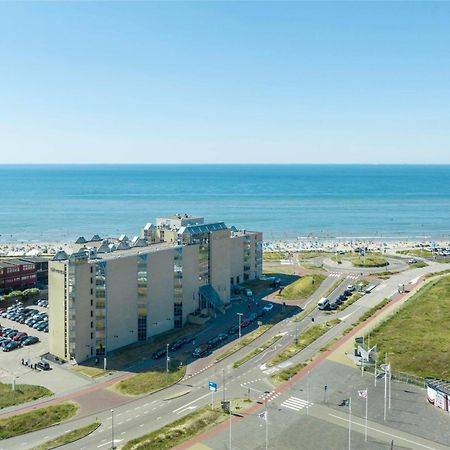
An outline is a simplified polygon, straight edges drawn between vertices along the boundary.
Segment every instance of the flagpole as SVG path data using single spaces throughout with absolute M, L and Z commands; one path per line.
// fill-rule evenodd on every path
M 368 389 L 366 389 L 366 403 L 365 420 L 365 440 L 367 443 L 367 438 L 368 420 Z
M 268 450 L 268 419 L 267 402 L 267 395 L 265 398 L 265 412 L 266 430 L 266 450 Z
M 389 400 L 388 404 L 389 410 L 391 407 L 391 368 L 389 363 L 389 394 L 388 398 Z
M 349 399 L 349 425 L 348 442 L 349 450 L 351 450 L 351 396 Z
M 384 387 L 384 421 L 386 421 L 386 404 L 387 386 L 387 374 L 385 370 L 384 377 L 384 382 L 385 380 Z
M 232 424 L 231 407 L 231 401 L 230 399 L 229 412 L 229 450 L 233 449 L 232 448 L 232 437 L 231 433 L 232 429 Z
M 309 385 L 310 371 L 308 371 L 307 378 L 307 401 L 306 414 L 308 417 L 309 413 Z

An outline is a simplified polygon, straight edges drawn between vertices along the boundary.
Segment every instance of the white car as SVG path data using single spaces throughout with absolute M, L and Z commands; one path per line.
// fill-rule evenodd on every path
M 268 312 L 272 310 L 274 305 L 271 303 L 267 304 L 266 306 L 264 306 L 263 310 L 267 312 Z
M 409 265 L 410 264 L 414 264 L 418 262 L 415 258 L 412 258 L 408 260 Z

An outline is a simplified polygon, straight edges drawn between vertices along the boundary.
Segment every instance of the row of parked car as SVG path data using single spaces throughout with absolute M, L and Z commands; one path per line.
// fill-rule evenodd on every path
M 195 340 L 195 336 L 186 336 L 175 341 L 170 344 L 169 345 L 169 351 L 176 351 L 181 348 L 185 345 L 191 343 Z M 167 348 L 161 348 L 153 353 L 152 358 L 153 359 L 158 359 L 164 356 L 167 352 Z
M 193 352 L 193 356 L 197 358 L 204 356 L 210 351 L 226 341 L 239 332 L 239 325 L 233 325 L 227 332 L 221 333 L 207 342 L 196 347 Z M 241 321 L 241 328 L 245 328 L 260 318 L 273 309 L 273 303 L 268 303 L 259 312 L 250 314 L 247 318 L 243 317 Z M 176 351 L 183 347 L 184 345 L 192 343 L 195 345 L 196 336 L 188 336 L 179 339 L 169 344 L 168 350 L 171 352 Z M 159 359 L 167 355 L 167 347 L 158 350 L 153 353 L 152 359 Z
M 234 335 L 239 333 L 239 325 L 234 325 L 225 333 L 221 333 L 217 336 L 211 339 L 204 344 L 202 344 L 195 348 L 193 352 L 193 357 L 198 358 L 202 357 L 206 355 L 212 350 L 229 339 Z M 258 312 L 250 314 L 248 317 L 244 317 L 241 321 L 241 328 L 245 328 L 249 326 L 263 316 L 269 311 L 273 308 L 273 304 L 270 303 Z
M 0 316 L 17 322 L 21 324 L 25 324 L 39 331 L 48 332 L 48 312 L 40 312 L 39 310 L 32 308 L 25 308 L 22 304 L 18 304 L 8 307 L 6 310 L 0 311 Z
M 35 336 L 30 336 L 24 332 L 20 332 L 19 330 L 10 328 L 0 328 L 0 346 L 4 352 L 8 352 L 16 349 L 22 346 L 26 346 L 34 344 L 39 342 L 39 338 Z
M 38 299 L 33 302 L 34 304 L 43 307 L 48 308 L 48 299 Z

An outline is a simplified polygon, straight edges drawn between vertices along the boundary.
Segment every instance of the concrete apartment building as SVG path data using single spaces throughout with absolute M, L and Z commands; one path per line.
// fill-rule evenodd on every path
M 262 276 L 262 233 L 239 230 L 227 227 L 223 222 L 205 223 L 203 218 L 184 215 L 176 215 L 157 219 L 156 224 L 147 224 L 139 235 L 131 239 L 123 235 L 116 239 L 102 239 L 96 235 L 89 241 L 81 237 L 73 247 L 73 254 L 59 252 L 49 264 L 49 331 L 50 353 L 63 359 L 75 358 L 79 362 L 95 356 L 105 356 L 109 352 L 138 341 L 145 341 L 151 337 L 174 328 L 180 328 L 189 320 L 195 321 L 201 312 L 210 314 L 224 311 L 230 300 L 232 286 Z

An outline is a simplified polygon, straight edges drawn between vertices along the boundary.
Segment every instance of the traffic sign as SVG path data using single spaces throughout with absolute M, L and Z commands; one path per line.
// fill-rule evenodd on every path
M 208 386 L 210 391 L 217 391 L 218 389 L 217 383 L 213 382 L 214 381 L 209 381 Z

